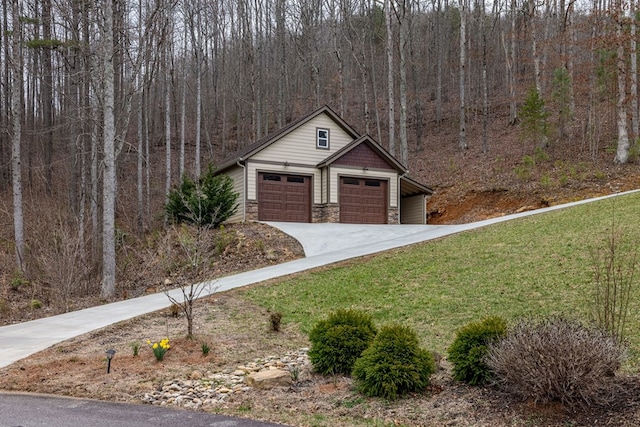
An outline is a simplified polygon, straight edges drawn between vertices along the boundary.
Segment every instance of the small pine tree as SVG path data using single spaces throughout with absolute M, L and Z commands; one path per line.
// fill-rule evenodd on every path
M 207 173 L 196 182 L 185 176 L 181 184 L 169 193 L 165 209 L 170 219 L 177 223 L 190 223 L 200 227 L 217 227 L 231 216 L 237 208 L 237 203 L 238 194 L 233 191 L 233 181 L 226 175 L 215 175 L 213 167 L 209 166 Z
M 526 138 L 534 141 L 537 145 L 541 143 L 545 146 L 548 135 L 548 113 L 545 108 L 545 102 L 536 88 L 532 87 L 528 93 L 524 103 L 520 110 L 520 117 L 523 130 Z

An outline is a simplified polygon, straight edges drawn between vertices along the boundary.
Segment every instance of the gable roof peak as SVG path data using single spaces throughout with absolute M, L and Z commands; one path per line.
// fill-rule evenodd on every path
M 350 143 L 326 158 L 316 166 L 321 168 L 332 164 L 361 144 L 365 144 L 372 148 L 377 154 L 392 166 L 399 172 L 404 174 L 408 172 L 408 169 L 397 159 L 393 156 L 371 136 L 366 134 L 355 139 Z
M 312 120 L 321 114 L 325 114 L 355 140 L 361 136 L 333 110 L 327 104 L 317 109 L 312 112 L 293 121 L 279 129 L 256 141 L 244 147 L 222 161 L 217 168 L 218 173 L 234 165 L 239 161 L 243 161 L 249 157 L 264 149 L 284 136 Z

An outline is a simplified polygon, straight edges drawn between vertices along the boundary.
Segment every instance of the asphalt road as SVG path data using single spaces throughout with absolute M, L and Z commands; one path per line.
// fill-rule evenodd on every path
M 17 394 L 0 392 L 0 427 L 99 427 L 206 427 L 282 427 L 283 425 L 211 414 L 203 412 L 174 409 L 149 405 L 126 404 L 82 399 L 30 394 Z

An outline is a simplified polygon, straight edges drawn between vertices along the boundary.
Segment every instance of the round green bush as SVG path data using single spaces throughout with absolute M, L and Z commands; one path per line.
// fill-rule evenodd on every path
M 502 318 L 498 316 L 490 316 L 479 322 L 473 322 L 468 324 L 459 330 L 454 341 L 448 350 L 448 360 L 453 366 L 453 376 L 455 380 L 466 382 L 472 385 L 476 385 L 484 383 L 491 379 L 492 372 L 485 362 L 488 346 L 494 341 L 506 335 L 507 329 L 506 321 Z
M 433 354 L 419 347 L 419 343 L 416 333 L 410 328 L 399 325 L 392 325 L 383 327 L 370 346 L 355 363 L 353 374 L 357 389 L 367 396 L 381 397 L 393 400 L 411 392 L 418 392 L 424 390 L 430 383 L 429 379 L 436 369 Z
M 350 375 L 356 360 L 371 343 L 377 332 L 370 315 L 356 310 L 339 310 L 329 315 L 327 319 L 319 321 L 310 332 L 309 338 L 312 344 L 308 355 L 315 370 L 323 375 L 341 374 Z

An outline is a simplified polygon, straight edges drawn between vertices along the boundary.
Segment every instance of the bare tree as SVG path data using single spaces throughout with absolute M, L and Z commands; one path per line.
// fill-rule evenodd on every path
M 10 53 L 9 36 L 10 32 L 9 27 L 8 18 L 11 14 L 7 0 L 2 0 L 2 13 L 0 13 L 2 17 L 0 31 L 0 39 L 2 42 L 1 48 L 5 59 L 0 70 L 0 84 L 2 84 L 2 90 L 0 102 L 0 125 L 4 128 L 9 130 L 10 120 L 9 114 L 11 102 L 11 97 L 9 81 L 10 81 Z M 11 179 L 10 170 L 10 157 L 11 145 L 6 133 L 0 131 L 0 190 L 4 191 Z
M 509 124 L 512 125 L 516 124 L 517 120 L 517 111 L 516 88 L 517 83 L 515 67 L 516 59 L 516 34 L 517 8 L 517 0 L 511 0 L 509 10 L 510 29 L 508 42 L 506 39 L 503 32 L 503 43 L 505 51 L 505 60 L 507 84 L 508 88 L 509 106 Z
M 202 95 L 203 65 L 204 57 L 202 20 L 203 6 L 200 1 L 195 2 L 189 2 L 189 6 L 185 5 L 187 16 L 187 26 L 190 30 L 190 37 L 195 65 L 196 92 L 195 103 L 196 110 L 195 137 L 195 152 L 194 175 L 197 179 L 201 173 L 201 139 L 202 117 Z
M 443 39 L 442 22 L 442 17 L 443 13 L 442 8 L 442 0 L 437 0 L 437 8 L 435 12 L 435 33 L 436 31 L 435 40 L 435 49 L 438 53 L 436 56 L 436 76 L 435 101 L 436 105 L 435 108 L 436 122 L 439 123 L 442 121 L 442 90 L 443 56 L 442 52 L 444 51 L 443 47 L 444 43 Z
M 16 264 L 21 272 L 26 272 L 23 206 L 22 179 L 22 159 L 21 152 L 22 130 L 22 85 L 23 81 L 22 66 L 22 36 L 20 2 L 16 0 L 12 0 L 12 50 L 10 56 L 8 52 L 6 56 L 11 58 L 13 84 L 11 88 L 12 144 L 11 160 L 12 174 L 13 204 L 13 217 L 15 246 Z
M 636 34 L 637 30 L 636 17 L 636 5 L 634 0 L 630 0 L 630 23 L 629 28 L 630 50 L 629 54 L 630 58 L 630 93 L 631 103 L 632 125 L 632 137 L 635 139 L 639 137 L 640 121 L 638 107 L 638 76 L 637 53 L 637 47 Z
M 167 40 L 163 50 L 164 60 L 163 59 L 164 71 L 164 127 L 165 149 L 165 197 L 168 196 L 171 189 L 172 179 L 172 170 L 171 141 L 172 137 L 171 132 L 171 89 L 173 69 L 172 44 Z M 166 31 L 165 38 L 172 38 L 172 18 L 167 10 L 165 13 L 165 19 Z M 165 213 L 165 224 L 168 219 Z
M 621 164 L 627 163 L 629 152 L 629 140 L 627 128 L 626 84 L 627 74 L 627 69 L 624 42 L 624 24 L 625 14 L 624 5 L 622 0 L 616 0 L 615 7 L 616 41 L 617 45 L 616 53 L 617 63 L 617 75 L 618 89 L 617 106 L 617 133 L 618 139 L 616 155 L 614 161 Z
M 387 53 L 387 82 L 388 104 L 388 120 L 389 134 L 388 141 L 390 153 L 395 156 L 396 152 L 395 135 L 395 93 L 394 86 L 395 82 L 394 75 L 394 51 L 392 19 L 393 19 L 392 6 L 392 0 L 385 0 L 386 17 L 387 43 L 386 47 Z
M 526 4 L 528 17 L 528 21 L 530 25 L 531 39 L 531 47 L 534 69 L 534 78 L 536 90 L 538 91 L 539 97 L 543 95 L 542 89 L 541 72 L 541 58 L 539 45 L 538 41 L 539 41 L 537 10 L 537 5 L 536 0 L 526 0 Z
M 406 165 L 408 161 L 407 119 L 407 90 L 406 55 L 408 47 L 409 19 L 409 14 L 411 13 L 408 9 L 407 0 L 400 0 L 398 10 L 396 10 L 396 15 L 399 25 L 399 61 L 400 83 L 399 87 L 400 97 L 400 116 L 399 120 L 400 130 L 399 134 L 400 144 L 400 162 Z
M 481 21 L 481 32 L 482 42 L 481 46 L 482 52 L 481 90 L 482 94 L 482 153 L 487 154 L 489 150 L 487 130 L 488 124 L 488 99 L 487 66 L 487 38 L 485 0 L 482 0 L 480 5 L 481 9 L 480 17 Z
M 467 37 L 466 30 L 467 20 L 468 0 L 460 0 L 460 18 L 459 67 L 459 103 L 460 107 L 459 120 L 459 148 L 464 149 L 468 149 L 468 144 L 466 138 L 466 108 L 467 108 L 465 96 L 466 82 L 466 64 L 467 60 L 466 56 L 467 44 Z
M 42 17 L 43 35 L 44 40 L 41 51 L 43 67 L 43 84 L 41 89 L 42 99 L 44 135 L 45 140 L 43 145 L 45 164 L 45 188 L 48 195 L 52 195 L 52 176 L 53 128 L 53 95 L 52 52 L 51 13 L 51 0 L 43 0 L 41 13 Z
M 101 64 L 102 78 L 103 150 L 103 200 L 102 237 L 103 241 L 102 268 L 102 280 L 101 297 L 110 299 L 115 294 L 116 274 L 115 227 L 116 172 L 115 145 L 116 134 L 115 123 L 114 49 L 113 32 L 113 7 L 112 2 L 108 1 L 103 4 L 101 22 Z

